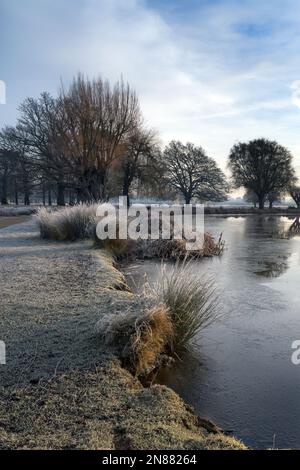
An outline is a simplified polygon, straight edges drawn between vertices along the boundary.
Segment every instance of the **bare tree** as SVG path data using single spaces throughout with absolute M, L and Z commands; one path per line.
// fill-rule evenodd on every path
M 6 149 L 1 148 L 0 151 L 0 204 L 4 205 L 8 204 L 8 194 L 9 178 L 11 177 L 13 170 L 13 160 L 15 156 L 13 153 Z
M 0 134 L 0 141 L 2 148 L 5 148 L 11 160 L 10 164 L 12 168 L 11 174 L 10 189 L 14 194 L 14 200 L 17 205 L 19 202 L 19 194 L 22 193 L 24 198 L 24 205 L 30 205 L 30 196 L 33 188 L 37 182 L 37 174 L 35 170 L 33 162 L 28 152 L 28 149 L 26 145 L 22 140 L 18 139 L 15 128 L 11 127 L 5 127 Z
M 107 187 L 109 170 L 115 159 L 119 158 L 123 151 L 126 139 L 135 132 L 140 123 L 141 115 L 137 96 L 132 89 L 121 81 L 112 86 L 101 78 L 91 81 L 79 74 L 68 90 L 61 89 L 59 101 L 63 116 L 62 122 L 66 125 L 65 142 L 69 161 L 73 169 L 77 190 L 80 200 L 91 200 L 108 199 Z
M 149 166 L 150 161 L 152 160 L 157 147 L 156 135 L 154 131 L 141 128 L 137 128 L 128 138 L 123 147 L 124 149 L 124 153 L 120 158 L 122 185 L 122 194 L 128 197 L 128 204 L 129 202 L 129 197 L 130 189 L 135 178 L 139 178 L 142 179 L 144 174 Z
M 197 147 L 190 143 L 185 145 L 178 141 L 173 141 L 165 148 L 164 155 L 166 170 L 166 178 L 168 183 L 178 192 L 183 195 L 186 203 L 190 203 L 193 197 L 202 201 L 213 200 L 222 200 L 226 198 L 226 192 L 228 188 L 224 174 L 217 166 L 214 160 L 206 155 L 205 151 L 201 147 Z
M 244 187 L 257 195 L 259 203 L 259 208 L 263 210 L 268 194 L 281 192 L 286 190 L 289 185 L 294 181 L 294 171 L 292 167 L 292 157 L 289 151 L 277 143 L 266 139 L 253 140 L 248 143 L 239 143 L 234 146 L 230 152 L 228 165 L 231 170 L 235 187 Z
M 41 175 L 42 184 L 47 185 L 49 190 L 51 186 L 55 186 L 57 195 L 57 205 L 64 205 L 65 201 L 64 195 L 67 182 L 73 170 L 71 163 L 67 157 L 66 136 L 68 131 L 65 123 L 63 120 L 63 115 L 59 101 L 50 96 L 48 93 L 42 93 L 38 99 L 29 98 L 24 101 L 19 108 L 21 113 L 18 123 L 15 129 L 15 139 L 27 146 L 28 150 L 35 165 Z
M 300 208 L 300 187 L 295 185 L 296 186 L 292 186 L 289 191 L 290 195 L 293 199 L 296 204 L 297 208 Z

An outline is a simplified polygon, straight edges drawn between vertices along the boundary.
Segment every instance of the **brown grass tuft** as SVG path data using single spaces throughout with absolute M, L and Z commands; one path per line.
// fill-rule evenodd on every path
M 138 376 L 147 375 L 157 367 L 165 354 L 171 350 L 173 341 L 174 333 L 173 326 L 167 308 L 161 304 L 140 314 L 134 313 L 130 313 L 114 316 L 108 315 L 100 320 L 96 327 L 97 331 L 104 337 L 106 343 L 115 347 L 122 362 L 123 366 Z

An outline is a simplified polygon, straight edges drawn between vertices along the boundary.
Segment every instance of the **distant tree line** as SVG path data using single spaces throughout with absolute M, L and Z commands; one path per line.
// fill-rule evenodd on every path
M 78 74 L 66 90 L 62 85 L 56 98 L 45 92 L 37 99 L 28 98 L 19 106 L 19 116 L 15 127 L 7 126 L 0 131 L 0 202 L 28 205 L 32 202 L 61 205 L 87 202 L 104 201 L 119 195 L 129 196 L 183 198 L 186 203 L 196 200 L 203 202 L 225 200 L 230 189 L 242 187 L 246 190 L 246 199 L 262 209 L 268 200 L 270 207 L 284 194 L 289 193 L 300 208 L 300 191 L 292 165 L 292 157 L 289 151 L 275 142 L 259 139 L 246 143 L 238 143 L 231 149 L 228 165 L 233 177 L 230 185 L 214 160 L 202 148 L 189 143 L 185 145 L 178 141 L 172 141 L 162 150 L 157 133 L 145 125 L 137 95 L 131 87 L 122 81 L 112 84 L 101 79 L 89 80 Z

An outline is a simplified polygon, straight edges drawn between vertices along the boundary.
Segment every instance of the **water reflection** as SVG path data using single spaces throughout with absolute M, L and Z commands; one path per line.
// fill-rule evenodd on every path
M 291 266 L 291 258 L 293 254 L 290 249 L 290 245 L 287 243 L 278 243 L 276 246 L 276 252 L 274 249 L 274 253 L 270 254 L 266 252 L 262 260 L 258 260 L 258 269 L 253 273 L 259 276 L 269 278 L 277 278 L 283 275 Z M 265 217 L 267 218 L 262 218 L 257 222 L 256 229 L 256 235 L 259 233 L 264 233 L 266 237 L 280 240 L 289 240 L 299 235 L 300 235 L 300 221 L 299 217 L 293 219 L 292 224 L 290 224 L 290 217 Z
M 300 218 L 298 217 L 297 217 L 292 224 L 289 229 L 288 232 L 289 237 L 294 237 L 300 235 Z
M 262 265 L 262 269 L 255 272 L 256 275 L 268 278 L 274 278 L 279 277 L 285 273 L 289 267 L 288 259 L 286 260 L 281 262 L 271 261 L 265 261 L 260 263 L 258 263 Z

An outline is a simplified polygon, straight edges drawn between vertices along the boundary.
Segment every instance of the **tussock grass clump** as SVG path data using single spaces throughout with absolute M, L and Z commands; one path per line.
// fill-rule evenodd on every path
M 224 250 L 225 244 L 222 238 L 222 233 L 217 241 L 210 233 L 204 233 L 204 240 L 202 248 L 197 250 L 187 250 L 186 245 L 186 240 L 180 240 L 172 239 L 168 240 L 162 239 L 144 242 L 137 251 L 138 257 L 144 257 L 164 259 L 175 260 L 181 260 L 191 258 L 200 258 L 221 255 Z
M 172 322 L 167 308 L 162 304 L 141 313 L 128 313 L 114 316 L 110 315 L 106 315 L 97 323 L 96 328 L 97 332 L 104 338 L 106 344 L 114 346 L 123 365 L 138 376 L 144 375 L 146 376 L 158 366 L 167 352 L 170 352 L 173 347 L 174 330 Z
M 173 266 L 163 264 L 161 277 L 158 283 L 153 286 L 146 284 L 142 296 L 146 301 L 146 305 L 155 305 L 139 313 L 134 311 L 116 315 L 106 315 L 96 324 L 96 330 L 101 336 L 107 345 L 113 347 L 123 366 L 138 376 L 146 377 L 162 365 L 168 363 L 172 357 L 186 348 L 198 333 L 208 326 L 220 316 L 218 308 L 216 292 L 214 281 L 209 277 L 201 278 L 191 271 L 189 262 L 185 260 L 184 262 L 178 262 Z
M 92 232 L 96 224 L 96 213 L 98 205 L 96 204 L 89 205 L 85 204 L 80 204 L 75 206 L 62 209 L 54 212 L 50 212 L 45 208 L 41 208 L 38 212 L 37 219 L 41 235 L 42 238 L 65 241 L 72 241 L 91 237 Z
M 174 350 L 179 351 L 185 348 L 197 334 L 216 320 L 220 315 L 215 285 L 213 279 L 208 277 L 200 277 L 191 270 L 190 262 L 186 261 L 181 263 L 177 262 L 174 266 L 163 265 L 160 279 L 154 290 L 154 294 L 157 298 L 158 302 L 164 304 L 168 310 L 174 329 L 174 339 L 173 344 Z

